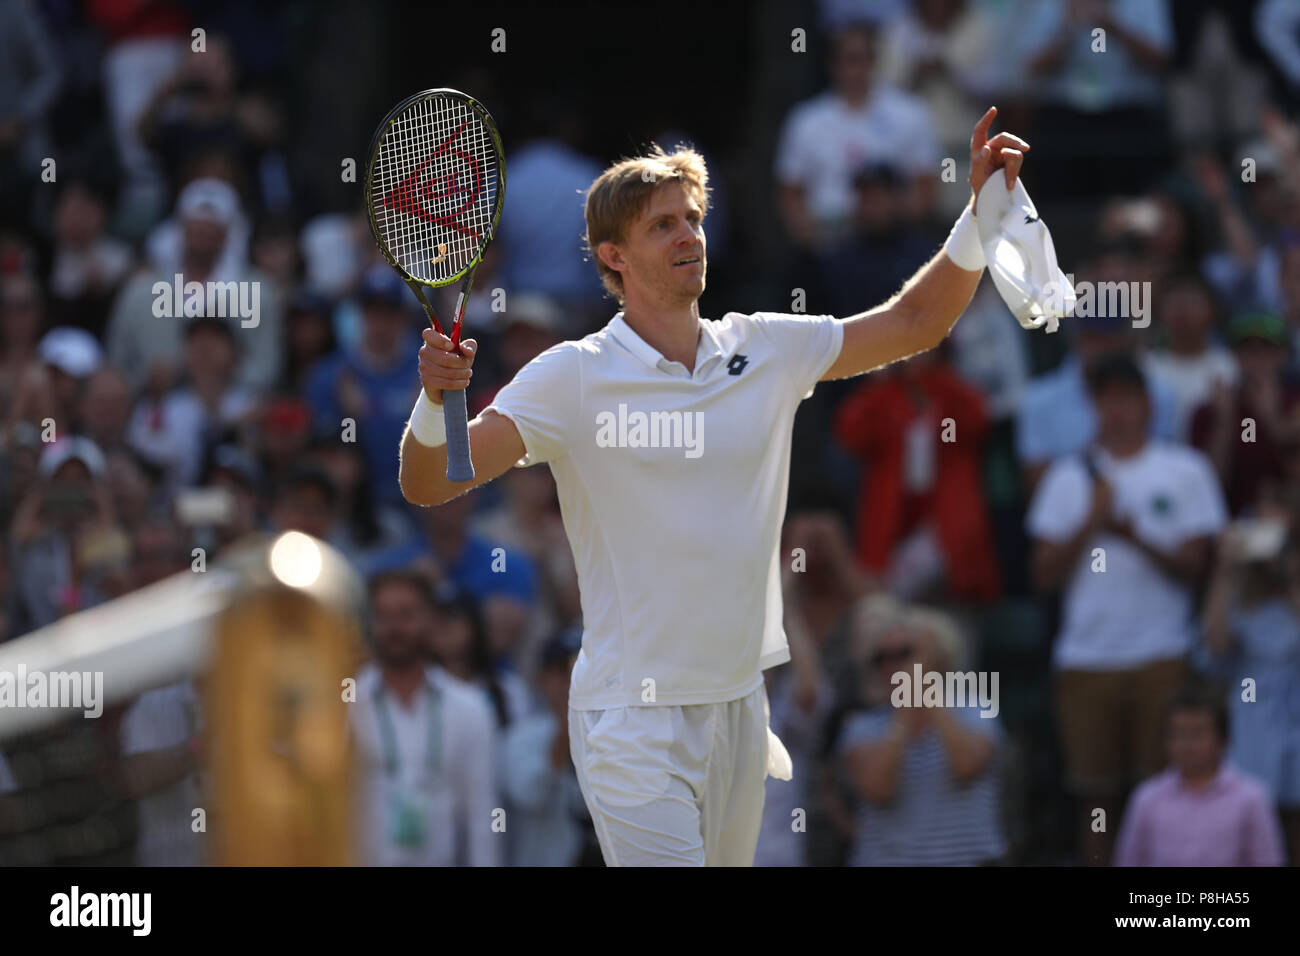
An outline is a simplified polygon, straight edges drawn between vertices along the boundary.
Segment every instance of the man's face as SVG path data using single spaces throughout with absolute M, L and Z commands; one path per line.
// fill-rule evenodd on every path
M 840 94 L 853 99 L 863 97 L 869 88 L 875 60 L 872 37 L 868 32 L 859 29 L 847 31 L 836 41 L 833 65 L 833 85 Z
M 1213 303 L 1199 286 L 1187 284 L 1170 289 L 1163 299 L 1162 321 L 1175 340 L 1203 338 L 1210 330 L 1214 321 Z
M 1167 745 L 1171 763 L 1183 776 L 1202 777 L 1212 775 L 1219 764 L 1223 743 L 1219 736 L 1212 713 L 1207 709 L 1189 709 L 1175 711 L 1171 714 L 1167 734 Z
M 1146 433 L 1149 414 L 1149 404 L 1145 391 L 1130 384 L 1114 383 L 1104 386 L 1092 396 L 1097 416 L 1099 434 L 1104 438 L 1127 438 Z
M 366 303 L 363 312 L 364 320 L 362 332 L 367 349 L 378 355 L 389 355 L 395 350 L 406 327 L 406 313 L 401 307 L 383 300 L 377 300 Z
M 1284 348 L 1266 339 L 1252 336 L 1243 340 L 1237 344 L 1234 351 L 1241 369 L 1243 379 L 1249 381 L 1259 381 L 1275 379 L 1281 372 L 1286 360 L 1286 352 Z
M 372 599 L 372 619 L 376 656 L 385 663 L 399 665 L 411 664 L 424 655 L 430 629 L 430 610 L 414 589 L 403 584 L 389 584 L 378 588 Z
M 624 285 L 625 299 L 647 300 L 658 305 L 674 308 L 688 306 L 696 301 L 704 291 L 707 261 L 705 233 L 702 226 L 703 214 L 699 205 L 680 183 L 670 182 L 656 189 L 642 214 L 627 226 L 622 244 L 602 243 L 601 248 L 613 251 Z
M 225 245 L 227 233 L 226 227 L 217 221 L 195 215 L 184 220 L 182 225 L 186 254 L 186 258 L 203 262 L 215 261 Z

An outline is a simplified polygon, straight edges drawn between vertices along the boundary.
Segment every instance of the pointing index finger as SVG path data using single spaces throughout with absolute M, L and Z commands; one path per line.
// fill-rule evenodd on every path
M 971 143 L 971 151 L 972 155 L 980 152 L 988 140 L 988 132 L 997 113 L 997 107 L 991 107 L 976 124 Z

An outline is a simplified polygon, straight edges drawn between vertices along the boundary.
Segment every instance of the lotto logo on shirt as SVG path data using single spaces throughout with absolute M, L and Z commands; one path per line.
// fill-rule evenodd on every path
M 704 412 L 660 412 L 629 411 L 626 403 L 619 403 L 617 411 L 601 411 L 596 416 L 596 443 L 599 448 L 682 448 L 687 459 L 699 458 L 703 451 Z

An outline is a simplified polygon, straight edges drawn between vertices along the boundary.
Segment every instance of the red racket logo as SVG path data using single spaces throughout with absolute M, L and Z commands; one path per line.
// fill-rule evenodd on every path
M 480 237 L 476 230 L 459 222 L 459 217 L 474 206 L 482 191 L 483 181 L 481 166 L 472 154 L 453 147 L 470 122 L 468 118 L 383 198 L 384 206 L 464 234 L 476 240 Z M 439 159 L 444 161 L 433 174 L 425 178 L 425 170 Z M 456 204 L 463 197 L 463 202 L 451 212 L 438 212 Z

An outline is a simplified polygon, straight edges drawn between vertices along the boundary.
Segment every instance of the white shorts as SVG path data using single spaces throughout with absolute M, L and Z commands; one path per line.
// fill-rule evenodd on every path
M 719 704 L 629 707 L 569 712 L 570 749 L 582 791 L 592 818 L 607 866 L 752 866 L 761 822 L 770 752 L 778 766 L 785 753 L 778 741 L 769 746 L 767 698 L 764 685 L 745 697 Z

